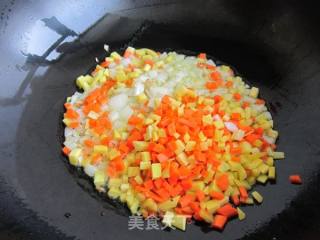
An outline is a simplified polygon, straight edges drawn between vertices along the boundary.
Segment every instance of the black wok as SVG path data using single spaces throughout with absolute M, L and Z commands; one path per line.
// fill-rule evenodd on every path
M 320 231 L 320 176 L 319 172 L 320 140 L 319 122 L 320 116 L 320 38 L 318 6 L 315 1 L 308 0 L 302 1 L 277 0 L 261 1 L 242 0 L 188 1 L 62 1 L 44 1 L 2 0 L 0 4 L 0 64 L 0 137 L 0 239 L 83 239 L 87 240 L 122 239 L 279 239 L 319 239 Z M 174 231 L 154 231 L 128 230 L 128 219 L 125 208 L 119 204 L 104 200 L 94 191 L 90 182 L 77 170 L 69 168 L 60 152 L 63 133 L 62 116 L 64 99 L 75 91 L 74 81 L 77 76 L 89 71 L 95 64 L 95 57 L 102 59 L 105 54 L 103 47 L 104 43 L 110 44 L 112 50 L 123 50 L 127 45 L 165 50 L 171 49 L 192 54 L 204 52 L 232 66 L 252 84 L 258 86 L 273 115 L 276 129 L 280 130 L 279 149 L 286 152 L 286 160 L 277 162 L 277 183 L 256 187 L 266 197 L 262 205 L 244 208 L 248 216 L 245 221 L 230 221 L 223 232 L 214 231 L 204 226 L 189 225 L 186 232 Z M 288 175 L 299 172 L 303 179 L 303 186 L 294 186 L 289 183 Z

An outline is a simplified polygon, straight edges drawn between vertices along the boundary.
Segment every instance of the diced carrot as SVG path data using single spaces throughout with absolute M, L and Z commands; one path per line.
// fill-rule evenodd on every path
M 151 198 L 157 202 L 162 202 L 165 200 L 157 194 L 154 193 L 150 191 L 148 193 Z
M 221 74 L 217 71 L 212 71 L 214 72 L 211 72 L 210 76 L 212 80 L 219 82 L 223 81 L 222 80 Z
M 250 103 L 245 101 L 244 101 L 242 105 L 242 108 L 246 108 L 250 106 Z
M 195 213 L 193 216 L 193 218 L 197 221 L 203 221 L 202 217 L 198 214 L 200 213 Z
M 240 204 L 239 196 L 237 194 L 233 194 L 235 195 L 232 195 L 231 199 L 232 197 L 232 200 L 233 204 L 237 206 Z
M 117 171 L 123 171 L 125 167 L 123 160 L 120 156 L 118 157 L 117 157 L 114 159 L 112 159 L 112 163 Z
M 164 137 L 160 137 L 158 141 L 159 143 L 163 145 L 167 143 L 168 142 L 168 138 Z
M 126 80 L 125 83 L 127 87 L 132 87 L 133 81 L 133 80 L 134 79 L 130 78 Z
M 204 59 L 204 61 L 207 57 L 206 58 L 206 53 L 200 53 L 198 56 L 199 59 Z
M 227 88 L 231 88 L 233 86 L 233 82 L 231 81 L 227 81 L 225 84 Z
M 143 62 L 146 64 L 150 65 L 152 68 L 154 64 L 154 61 L 150 59 L 147 59 Z
M 163 185 L 164 180 L 161 178 L 159 178 L 153 181 L 154 185 L 157 189 L 161 188 Z
M 212 191 L 210 194 L 210 196 L 214 199 L 221 200 L 225 197 L 224 194 L 216 191 Z
M 198 213 L 200 211 L 200 207 L 198 202 L 192 202 L 190 203 L 189 204 L 189 205 L 193 211 L 194 213 Z
M 135 185 L 135 190 L 139 192 L 146 192 L 147 190 L 145 187 L 138 185 L 136 187 Z
M 181 179 L 182 178 L 189 177 L 189 176 L 191 173 L 191 172 L 188 168 L 184 166 L 180 166 L 178 170 L 178 173 Z
M 184 214 L 182 208 L 177 207 L 173 210 L 175 210 L 175 213 L 182 215 Z
M 263 128 L 259 127 L 255 129 L 255 133 L 261 136 L 263 134 L 264 130 Z
M 230 149 L 230 153 L 235 154 L 241 154 L 242 150 L 241 147 L 233 147 L 231 148 Z
M 214 136 L 214 127 L 212 126 L 208 126 L 203 130 L 203 134 L 204 133 L 206 137 L 210 138 Z
M 250 134 L 246 136 L 245 139 L 247 141 L 252 144 L 258 139 L 261 137 L 262 136 L 260 136 L 256 134 Z
M 174 151 L 171 150 L 166 148 L 166 149 L 163 150 L 162 153 L 163 154 L 169 158 L 174 157 L 175 154 Z
M 205 85 L 207 89 L 212 90 L 214 90 L 218 88 L 218 84 L 215 82 L 207 82 Z
M 168 156 L 164 155 L 166 154 L 161 153 L 157 155 L 157 158 L 159 162 L 163 162 L 168 160 Z
M 132 115 L 128 120 L 128 124 L 131 125 L 137 125 L 142 123 L 143 121 L 144 120 L 136 116 Z
M 216 70 L 216 66 L 211 65 L 209 64 L 205 64 L 206 68 L 209 70 Z
M 137 129 L 133 129 L 130 133 L 128 139 L 126 140 L 131 141 L 137 141 L 142 139 L 142 135 Z
M 241 186 L 239 188 L 240 196 L 245 199 L 249 198 L 248 197 L 248 193 L 245 187 Z
M 238 127 L 242 130 L 247 133 L 250 132 L 254 131 L 253 130 L 253 128 L 249 126 L 242 125 L 238 125 Z
M 100 63 L 100 66 L 106 68 L 109 66 L 110 62 L 108 61 L 104 61 Z
M 79 114 L 74 110 L 70 108 L 68 108 L 65 114 L 65 116 L 66 118 L 75 119 L 79 117 Z
M 91 162 L 94 166 L 95 165 L 99 164 L 102 160 L 102 155 L 100 154 L 96 154 L 94 155 L 93 156 Z
M 197 190 L 196 193 L 197 200 L 200 202 L 205 198 L 205 195 L 203 191 L 199 190 Z
M 148 180 L 144 182 L 144 186 L 148 189 L 153 189 L 154 187 L 153 181 L 151 180 L 152 179 Z
M 266 102 L 262 99 L 256 99 L 256 102 L 255 103 L 259 105 L 264 105 L 265 103 Z
M 188 126 L 183 125 L 178 123 L 178 125 L 176 122 L 176 129 L 177 133 L 181 134 L 182 135 L 186 134 L 187 133 L 189 129 Z
M 292 175 L 288 177 L 290 178 L 289 179 L 292 184 L 302 184 L 302 180 L 300 176 L 301 175 Z
M 183 196 L 179 199 L 179 203 L 182 208 L 183 208 L 187 206 L 193 201 L 194 197 L 193 195 L 188 194 Z
M 233 207 L 232 206 L 232 205 L 228 203 L 226 204 L 217 210 L 217 213 L 221 215 L 225 216 L 229 218 L 231 218 L 238 215 L 238 214 L 237 210 Z
M 170 198 L 170 195 L 168 191 L 164 188 L 159 188 L 161 189 L 156 190 L 156 192 L 164 201 Z
M 165 147 L 163 145 L 154 143 L 155 142 L 150 142 L 148 146 L 148 150 L 151 151 L 159 153 L 162 153 L 165 149 Z
M 71 149 L 65 146 L 65 147 L 62 148 L 62 152 L 67 156 L 71 151 Z
M 185 207 L 181 209 L 182 210 L 182 214 L 186 216 L 186 217 L 190 216 L 190 218 L 193 214 L 194 213 L 191 207 L 189 206 Z
M 84 145 L 90 148 L 92 148 L 94 146 L 94 142 L 90 139 L 86 139 L 85 141 L 84 139 Z
M 206 155 L 200 151 L 194 151 L 194 156 L 196 160 L 202 162 L 206 162 Z
M 228 175 L 226 174 L 221 175 L 220 177 L 216 178 L 216 183 L 220 190 L 222 191 L 226 191 L 229 186 L 229 182 Z
M 123 55 L 124 58 L 130 58 L 128 57 L 132 56 L 132 51 L 128 50 L 126 50 Z
M 215 103 L 219 103 L 222 99 L 223 98 L 219 95 L 215 95 L 214 97 L 214 101 Z
M 182 187 L 185 191 L 189 190 L 192 186 L 192 181 L 189 179 L 185 179 L 181 181 L 181 185 Z
M 163 104 L 171 105 L 169 104 L 171 104 L 170 97 L 167 95 L 166 95 L 162 97 L 161 102 Z
M 216 216 L 215 214 L 214 220 L 212 224 L 212 227 L 217 229 L 219 230 L 223 230 L 224 227 L 227 221 L 227 217 L 222 215 L 217 214 Z
M 72 104 L 70 103 L 64 103 L 64 105 L 65 109 L 69 109 L 72 108 Z
M 127 153 L 131 150 L 130 149 L 125 142 L 121 142 L 118 147 L 119 151 L 121 151 L 123 153 Z
M 234 120 L 240 120 L 241 118 L 241 114 L 239 113 L 232 113 L 231 115 L 231 119 Z
M 183 190 L 183 189 L 180 185 L 176 185 L 178 186 L 173 187 L 172 192 L 171 190 L 170 194 L 172 197 L 180 195 Z M 172 182 L 172 178 L 170 178 L 171 183 Z
M 188 120 L 190 119 L 180 118 L 179 118 L 178 122 L 187 126 L 191 128 L 193 128 L 197 127 L 197 125 L 192 119 Z M 185 112 L 185 116 L 187 116 L 186 110 Z
M 97 126 L 105 129 L 111 129 L 112 127 L 112 125 L 111 121 L 107 118 L 109 117 L 104 116 L 100 116 L 102 117 L 99 117 L 96 121 Z
M 75 129 L 73 128 L 77 128 L 79 126 L 79 122 L 73 122 L 69 124 L 69 127 Z
M 105 137 L 101 139 L 100 143 L 104 145 L 108 145 L 110 143 L 111 139 L 110 137 Z
M 240 101 L 242 97 L 241 94 L 237 93 L 235 93 L 234 92 L 233 97 L 236 101 Z
M 110 177 L 116 177 L 117 175 L 117 171 L 116 171 L 114 167 L 113 169 L 113 167 L 109 165 L 107 168 L 107 175 Z

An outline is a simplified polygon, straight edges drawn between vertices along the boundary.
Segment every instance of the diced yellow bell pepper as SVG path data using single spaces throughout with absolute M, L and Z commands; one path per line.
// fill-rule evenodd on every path
M 260 193 L 256 192 L 258 191 L 253 191 L 252 194 L 253 198 L 259 203 L 262 203 L 263 202 L 263 198 Z
M 177 155 L 177 159 L 180 164 L 183 165 L 187 165 L 189 164 L 187 156 L 184 152 L 181 152 L 181 153 Z
M 70 164 L 74 165 L 75 166 L 79 166 L 81 164 L 82 150 L 83 149 L 77 148 L 73 149 L 72 150 L 69 154 L 69 156 L 68 154 Z
M 149 169 L 151 166 L 151 162 L 149 161 L 141 161 L 140 164 L 140 169 L 143 170 Z
M 245 219 L 246 217 L 245 211 L 244 213 L 239 207 L 237 207 L 238 217 L 240 221 Z
M 101 186 L 105 185 L 107 178 L 104 172 L 102 171 L 96 171 L 94 175 L 94 182 L 95 186 L 101 187 Z
M 176 154 L 179 154 L 185 150 L 185 145 L 181 140 L 177 140 L 175 141 L 177 148 L 175 151 Z
M 152 160 L 151 159 L 151 157 L 150 152 L 141 152 L 141 160 L 145 162 L 148 161 Z
M 140 174 L 140 168 L 138 167 L 128 167 L 128 177 L 131 177 L 136 176 Z
M 111 160 L 121 155 L 121 154 L 117 149 L 113 148 L 111 148 L 111 150 L 110 148 L 107 154 L 107 155 L 109 159 L 110 160 Z
M 133 141 L 133 145 L 136 151 L 145 151 L 147 149 L 148 145 L 148 143 L 143 141 Z
M 205 221 L 208 223 L 212 223 L 213 219 L 213 215 L 209 213 L 209 212 L 202 208 L 201 208 L 199 212 L 200 217 Z
M 285 157 L 285 156 L 284 152 L 273 152 L 272 157 L 275 159 L 284 159 Z
M 106 154 L 108 153 L 108 147 L 104 145 L 95 145 L 93 148 L 93 152 L 97 153 Z
M 185 150 L 185 151 L 190 152 L 188 151 L 193 151 L 194 147 L 195 147 L 196 143 L 195 141 L 188 141 L 187 143 L 186 141 Z
M 156 212 L 158 208 L 158 207 L 154 200 L 150 198 L 147 199 L 142 203 L 142 207 L 152 211 L 152 212 Z
M 161 177 L 162 170 L 161 168 L 161 164 L 159 163 L 153 163 L 151 166 L 152 179 L 156 179 L 160 177 Z
M 179 229 L 183 231 L 185 231 L 186 227 L 186 218 L 187 220 L 186 216 L 182 215 L 175 215 L 173 220 L 172 225 Z
M 275 174 L 275 167 L 269 167 L 269 170 L 268 175 L 269 179 L 275 179 L 276 175 Z

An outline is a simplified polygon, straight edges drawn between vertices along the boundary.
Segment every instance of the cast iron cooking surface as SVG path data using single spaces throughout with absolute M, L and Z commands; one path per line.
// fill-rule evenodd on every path
M 247 0 L 219 1 L 122 1 L 91 2 L 82 0 L 73 2 L 55 1 L 5 1 L 1 2 L 0 48 L 1 52 L 0 124 L 0 151 L 1 155 L 0 174 L 0 239 L 150 239 L 275 239 L 318 239 L 320 223 L 319 129 L 320 101 L 318 96 L 320 92 L 319 37 L 317 7 L 305 0 L 302 6 L 299 1 L 251 1 Z M 69 166 L 61 153 L 61 144 L 63 140 L 63 126 L 61 122 L 64 100 L 76 90 L 74 82 L 76 77 L 89 71 L 95 66 L 95 57 L 101 60 L 106 54 L 103 49 L 103 43 L 109 44 L 112 50 L 123 51 L 128 44 L 137 47 L 149 47 L 160 51 L 172 49 L 182 53 L 195 54 L 203 52 L 234 67 L 251 84 L 260 88 L 262 95 L 273 115 L 276 129 L 280 131 L 279 149 L 286 152 L 286 160 L 277 162 L 277 183 L 255 188 L 264 195 L 264 202 L 260 206 L 244 207 L 247 217 L 243 222 L 235 220 L 228 223 L 223 232 L 214 231 L 201 224 L 190 224 L 186 231 L 128 230 L 128 214 L 124 206 L 104 199 L 94 191 L 91 182 L 77 170 Z M 289 183 L 288 176 L 294 173 L 300 173 L 305 184 L 295 187 Z

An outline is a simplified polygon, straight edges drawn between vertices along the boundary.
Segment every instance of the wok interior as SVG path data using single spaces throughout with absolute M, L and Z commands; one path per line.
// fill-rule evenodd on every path
M 36 67 L 35 73 L 19 81 L 28 83 L 31 89 L 15 137 L 15 154 L 13 158 L 16 170 L 15 177 L 19 183 L 16 192 L 18 197 L 32 213 L 37 215 L 35 222 L 47 222 L 43 227 L 43 232 L 60 231 L 67 236 L 75 236 L 81 239 L 104 239 L 106 231 L 109 238 L 137 238 L 146 237 L 175 239 L 186 235 L 177 231 L 166 232 L 130 231 L 127 228 L 127 218 L 114 209 L 123 209 L 118 205 L 110 205 L 110 202 L 100 201 L 88 179 L 84 179 L 78 174 L 70 174 L 66 169 L 64 159 L 60 153 L 63 131 L 61 122 L 65 98 L 76 91 L 74 81 L 77 76 L 88 71 L 94 67 L 94 57 L 101 59 L 106 55 L 103 49 L 103 44 L 108 43 L 112 50 L 122 50 L 129 45 L 136 47 L 146 47 L 162 51 L 169 50 L 190 54 L 205 52 L 217 60 L 232 66 L 251 84 L 260 88 L 262 96 L 267 101 L 274 118 L 275 126 L 280 132 L 279 149 L 286 152 L 287 160 L 277 163 L 277 184 L 256 187 L 265 196 L 265 202 L 261 206 L 244 208 L 248 216 L 245 222 L 231 221 L 223 233 L 213 232 L 210 228 L 193 226 L 188 227 L 188 236 L 192 238 L 241 239 L 295 239 L 302 235 L 306 239 L 313 239 L 320 214 L 312 209 L 320 199 L 316 193 L 319 189 L 318 163 L 319 151 L 315 143 L 320 139 L 316 128 L 319 117 L 319 85 L 317 81 L 319 74 L 319 51 L 318 47 L 319 33 L 316 29 L 317 16 L 311 1 L 302 3 L 285 1 L 256 2 L 252 1 L 200 1 L 194 2 L 174 1 L 161 3 L 155 2 L 148 4 L 137 3 L 125 9 L 108 13 L 90 28 L 79 35 L 74 41 L 61 43 L 57 46 L 58 58 L 51 62 L 39 61 L 35 58 L 29 58 L 31 67 Z M 288 181 L 288 174 L 300 173 L 306 183 L 300 188 L 292 187 Z M 70 212 L 73 216 L 67 220 L 63 216 L 65 212 Z M 101 211 L 106 213 L 104 217 L 99 216 Z

